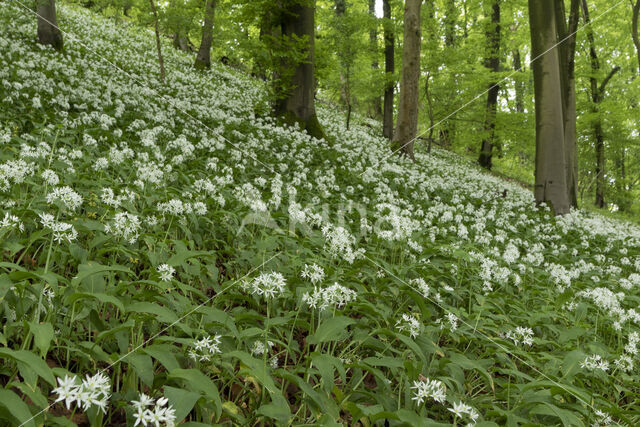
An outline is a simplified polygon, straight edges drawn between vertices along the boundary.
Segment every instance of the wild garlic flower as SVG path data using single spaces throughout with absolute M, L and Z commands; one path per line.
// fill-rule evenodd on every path
M 255 295 L 262 296 L 266 299 L 274 298 L 282 295 L 286 289 L 286 281 L 282 274 L 277 272 L 261 273 L 259 276 L 248 282 L 243 282 L 243 288 L 251 293 Z
M 422 329 L 422 325 L 421 324 L 414 314 L 406 314 L 406 313 L 402 315 L 402 319 L 396 322 L 396 327 L 399 331 L 403 332 L 407 332 L 412 338 L 416 338 L 420 333 Z
M 156 400 L 142 393 L 139 400 L 131 402 L 135 410 L 134 414 L 135 422 L 134 427 L 139 424 L 145 427 L 150 426 L 159 427 L 163 425 L 167 427 L 171 427 L 175 426 L 176 417 L 175 416 L 175 410 L 171 405 L 167 405 L 168 399 L 163 397 Z M 153 410 L 149 408 L 153 406 Z
M 207 336 L 193 343 L 193 348 L 189 350 L 189 355 L 193 360 L 202 362 L 209 361 L 211 357 L 221 352 L 219 348 L 219 344 L 221 343 L 220 335 L 216 335 L 212 337 Z
M 56 221 L 53 215 L 45 213 L 39 214 L 41 224 L 45 228 L 52 230 L 53 234 L 53 240 L 57 243 L 61 243 L 66 240 L 67 242 L 71 242 L 77 238 L 78 234 L 73 225 L 67 223 Z
M 611 416 L 600 410 L 596 409 L 594 413 L 596 417 L 596 419 L 594 423 L 592 423 L 592 427 L 601 427 L 608 426 L 613 424 L 613 420 Z
M 624 372 L 630 372 L 632 371 L 634 367 L 634 363 L 632 358 L 628 355 L 624 354 L 614 361 L 616 368 Z
M 460 402 L 454 404 L 452 408 L 448 408 L 449 411 L 453 413 L 456 417 L 463 418 L 468 415 L 470 421 L 470 425 L 475 425 L 476 420 L 479 416 L 478 412 L 470 406 L 460 401 Z
M 428 378 L 424 378 L 423 380 L 413 381 L 413 386 L 410 388 L 415 390 L 412 400 L 416 401 L 418 405 L 428 400 L 432 399 L 443 404 L 446 399 L 446 388 L 442 382 L 438 380 L 431 380 Z
M 46 197 L 47 203 L 51 204 L 57 201 L 61 202 L 66 208 L 72 211 L 76 210 L 81 206 L 82 202 L 82 197 L 69 186 L 68 186 L 54 188 Z
M 44 181 L 47 185 L 54 186 L 58 184 L 59 182 L 59 178 L 56 173 L 52 170 L 51 169 L 47 169 L 43 171 L 41 175 Z
M 436 321 L 437 324 L 439 324 L 441 329 L 444 329 L 448 327 L 451 331 L 452 332 L 454 332 L 458 327 L 459 318 L 455 315 L 452 313 L 447 313 L 444 318 L 438 319 Z
M 325 249 L 335 258 L 341 258 L 350 264 L 352 264 L 355 260 L 363 257 L 365 252 L 364 248 L 354 249 L 357 240 L 343 227 L 338 227 L 328 224 L 321 228 L 325 239 Z
M 257 355 L 261 355 L 265 354 L 265 346 L 264 341 L 262 341 L 256 340 L 253 344 L 251 351 L 252 354 Z M 272 341 L 267 341 L 267 345 L 270 351 L 274 344 Z
M 356 299 L 356 292 L 337 283 L 335 284 L 323 289 L 315 287 L 313 292 L 308 292 L 303 295 L 302 300 L 305 303 L 311 308 L 315 309 L 318 308 L 322 311 L 330 308 L 341 309 L 348 303 Z
M 533 336 L 534 334 L 532 329 L 527 327 L 519 327 L 521 326 L 515 328 L 517 329 L 506 331 L 505 338 L 512 340 L 516 346 L 522 343 L 523 345 L 530 346 L 533 344 Z
M 581 362 L 581 368 L 589 370 L 589 371 L 600 370 L 604 372 L 608 371 L 609 367 L 609 362 L 601 357 L 601 356 L 597 354 L 592 354 L 594 355 L 587 356 L 583 362 Z
M 171 281 L 175 272 L 175 268 L 166 264 L 162 264 L 157 267 L 157 271 L 160 275 L 160 280 L 163 281 Z
M 109 378 L 105 376 L 101 371 L 93 376 L 88 376 L 78 385 L 76 376 L 71 377 L 67 376 L 63 379 L 58 378 L 59 387 L 53 389 L 52 392 L 59 395 L 55 402 L 64 401 L 67 409 L 70 409 L 71 404 L 75 403 L 85 411 L 93 406 L 97 406 L 104 413 L 106 413 L 106 406 L 111 395 L 110 391 L 111 387 Z
M 135 215 L 124 212 L 120 212 L 115 215 L 113 221 L 110 223 L 105 225 L 105 232 L 110 233 L 118 237 L 122 237 L 132 245 L 138 238 L 141 226 L 139 217 Z
M 423 278 L 410 279 L 409 284 L 416 288 L 419 292 L 424 298 L 428 298 L 430 293 L 430 288 L 426 282 Z
M 23 233 L 24 229 L 24 223 L 20 219 L 20 218 L 7 212 L 6 211 L 4 218 L 0 222 L 0 229 L 5 228 L 16 228 Z
M 318 265 L 314 263 L 310 265 L 306 264 L 305 265 L 301 273 L 301 277 L 309 280 L 313 284 L 318 283 L 325 279 L 325 273 L 323 268 Z

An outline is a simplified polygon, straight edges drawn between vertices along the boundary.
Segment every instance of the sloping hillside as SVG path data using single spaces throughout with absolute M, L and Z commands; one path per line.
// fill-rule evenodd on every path
M 127 424 L 178 423 L 265 424 L 438 425 L 476 423 L 480 425 L 591 425 L 640 423 L 637 348 L 639 343 L 640 229 L 577 211 L 558 220 L 534 205 L 531 192 L 489 175 L 447 152 L 418 153 L 416 164 L 391 155 L 376 123 L 359 117 L 348 132 L 334 108 L 319 108 L 329 141 L 313 140 L 298 130 L 280 126 L 269 115 L 266 86 L 222 65 L 202 74 L 191 69 L 192 58 L 165 46 L 167 85 L 158 84 L 153 35 L 70 7 L 59 6 L 59 22 L 65 33 L 65 53 L 59 54 L 35 44 L 35 17 L 14 1 L 0 3 L 0 175 L 0 318 L 0 421 L 16 425 Z M 157 400 L 145 402 L 140 392 Z

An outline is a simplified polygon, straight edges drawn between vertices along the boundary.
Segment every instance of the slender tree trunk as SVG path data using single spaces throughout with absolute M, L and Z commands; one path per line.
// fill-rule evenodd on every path
M 369 41 L 371 53 L 374 58 L 371 65 L 373 74 L 376 75 L 379 68 L 378 55 L 378 30 L 377 28 L 378 22 L 375 11 L 376 0 L 369 0 L 369 13 L 371 18 L 375 24 L 370 30 L 369 35 Z M 370 117 L 377 118 L 382 117 L 382 98 L 378 95 L 373 98 L 371 102 L 372 113 Z
M 429 126 L 428 145 L 427 149 L 427 153 L 431 153 L 433 140 L 434 122 L 434 117 L 433 104 L 431 95 L 430 90 L 430 80 L 431 76 L 429 72 L 427 72 L 425 83 L 425 96 L 427 100 L 428 106 L 429 122 L 430 120 Z
M 600 114 L 600 104 L 604 96 L 606 86 L 610 80 L 620 69 L 620 67 L 614 67 L 601 83 L 599 87 L 597 77 L 601 68 L 595 45 L 595 39 L 590 22 L 588 7 L 586 0 L 582 0 L 582 10 L 587 30 L 587 38 L 589 42 L 592 73 L 590 79 L 593 107 L 593 112 L 595 115 L 595 119 L 593 123 L 593 128 L 595 139 L 595 146 L 596 164 L 595 168 L 596 184 L 595 205 L 600 208 L 606 207 L 605 194 L 605 168 L 606 164 L 604 136 Z
M 565 172 L 569 202 L 572 207 L 578 208 L 578 182 L 577 139 L 576 123 L 577 119 L 576 108 L 575 73 L 575 59 L 576 37 L 579 20 L 579 0 L 571 0 L 568 29 L 565 14 L 564 0 L 556 0 L 556 28 L 558 35 L 558 42 L 559 58 L 561 66 L 561 80 L 563 101 L 563 108 L 565 139 Z
M 450 50 L 456 46 L 456 25 L 459 15 L 459 11 L 455 0 L 447 0 L 445 6 L 444 29 L 444 34 L 445 54 L 449 54 Z M 452 145 L 455 138 L 456 128 L 455 124 L 456 116 L 455 114 L 448 118 L 440 132 L 440 137 L 441 143 L 444 147 L 448 147 Z M 467 35 L 467 26 L 465 22 L 464 34 L 466 38 Z M 465 8 L 465 21 L 467 18 L 467 13 Z M 452 94 L 452 98 L 457 95 Z
M 635 46 L 638 59 L 638 72 L 640 75 L 640 39 L 638 35 L 638 23 L 640 12 L 640 0 L 636 0 L 635 4 L 633 5 L 632 22 L 632 35 L 633 41 Z
M 539 58 L 532 63 L 534 76 L 536 123 L 536 150 L 535 183 L 534 193 L 536 202 L 548 204 L 556 215 L 568 214 L 570 207 L 566 182 L 563 104 L 559 51 L 553 48 L 558 40 L 557 33 L 554 0 L 529 0 L 529 10 L 532 47 L 532 58 Z
M 295 70 L 288 85 L 289 89 L 286 97 L 277 101 L 275 107 L 275 114 L 283 118 L 288 122 L 296 122 L 312 136 L 320 139 L 324 138 L 324 133 L 317 118 L 315 107 L 315 77 L 314 73 L 315 61 L 315 1 L 302 3 L 294 3 L 287 8 L 282 15 L 281 21 L 282 35 L 291 38 L 306 39 L 306 44 L 305 48 L 306 58 L 303 62 L 287 64 Z M 275 85 L 281 85 L 282 81 L 276 80 Z
M 522 81 L 519 76 L 515 80 L 515 108 L 517 113 L 524 113 L 524 98 L 525 86 L 523 81 Z M 522 64 L 520 52 L 518 49 L 514 49 L 513 54 L 513 59 L 514 71 L 518 72 L 522 72 Z
M 57 25 L 57 17 L 55 4 L 55 0 L 37 0 L 37 32 L 39 44 L 50 45 L 55 49 L 59 51 L 63 50 L 63 36 Z
M 215 10 L 216 0 L 207 0 L 205 8 L 205 16 L 202 31 L 202 38 L 198 53 L 195 60 L 194 67 L 197 69 L 203 69 L 210 68 L 211 62 L 210 54 L 213 36 L 213 27 L 215 15 Z
M 390 0 L 383 0 L 384 26 L 385 52 L 385 67 L 386 79 L 384 96 L 383 119 L 383 136 L 390 140 L 393 138 L 394 115 L 394 93 L 395 53 L 395 35 L 394 33 L 391 13 Z
M 149 0 L 151 8 L 154 18 L 154 23 L 156 42 L 157 52 L 159 61 L 160 69 L 160 79 L 161 83 L 165 84 L 165 70 L 164 61 L 162 53 L 159 26 L 159 21 L 155 4 L 155 0 Z
M 492 153 L 495 142 L 495 130 L 497 111 L 497 104 L 499 91 L 500 87 L 498 81 L 493 81 L 489 85 L 485 118 L 484 129 L 486 135 L 482 142 L 479 159 L 480 166 L 490 170 L 492 167 Z M 500 0 L 494 0 L 492 6 L 491 21 L 487 33 L 487 54 L 485 62 L 485 67 L 489 68 L 494 75 L 499 72 L 500 60 Z
M 406 0 L 404 12 L 404 31 L 402 75 L 399 100 L 398 121 L 394 133 L 392 146 L 394 151 L 398 151 L 414 160 L 413 143 L 417 133 L 418 117 L 418 109 L 420 65 L 421 35 L 421 16 L 420 12 L 422 0 Z

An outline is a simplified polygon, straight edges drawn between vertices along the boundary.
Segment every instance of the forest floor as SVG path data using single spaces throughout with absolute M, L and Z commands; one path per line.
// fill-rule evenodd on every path
M 537 208 L 529 189 L 484 172 L 457 155 L 436 149 L 430 156 L 418 150 L 416 164 L 391 155 L 377 122 L 356 116 L 348 132 L 333 109 L 318 107 L 328 140 L 315 140 L 295 128 L 282 127 L 269 116 L 268 94 L 263 84 L 221 65 L 203 73 L 192 70 L 193 57 L 164 46 L 168 83 L 159 85 L 154 36 L 146 30 L 114 23 L 82 9 L 59 5 L 59 22 L 66 34 L 64 54 L 36 44 L 36 18 L 18 4 L 1 0 L 0 9 L 0 127 L 0 423 L 4 425 L 155 425 L 185 422 L 186 427 L 219 424 L 422 425 L 640 425 L 640 387 L 636 366 L 640 334 L 640 228 L 580 210 L 556 219 L 545 207 Z

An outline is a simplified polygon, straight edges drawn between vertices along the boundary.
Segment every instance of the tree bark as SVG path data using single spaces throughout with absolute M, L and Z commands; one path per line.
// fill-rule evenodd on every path
M 500 86 L 497 80 L 489 83 L 484 128 L 486 137 L 482 140 L 479 160 L 479 164 L 483 167 L 489 170 L 492 168 L 492 153 L 495 142 L 495 130 L 497 111 L 497 103 Z M 491 21 L 487 31 L 487 55 L 485 61 L 485 67 L 489 68 L 494 75 L 499 72 L 500 60 L 500 0 L 494 0 L 492 6 Z
M 529 0 L 529 10 L 532 47 L 532 58 L 538 58 L 532 63 L 534 78 L 536 121 L 536 144 L 535 187 L 534 192 L 536 203 L 547 203 L 556 215 L 562 215 L 568 213 L 570 209 L 566 180 L 563 103 L 559 49 L 553 49 L 558 39 L 556 24 L 556 10 L 553 0 Z
M 371 53 L 374 58 L 371 65 L 372 71 L 375 75 L 379 68 L 378 55 L 378 22 L 375 11 L 376 0 L 369 0 L 369 13 L 372 20 L 375 24 L 370 30 L 369 35 L 369 41 Z M 376 118 L 382 117 L 382 98 L 378 95 L 373 98 L 371 102 L 371 108 L 372 110 L 371 117 Z
M 390 0 L 383 0 L 384 28 L 385 50 L 385 77 L 386 82 L 384 96 L 383 119 L 383 136 L 390 140 L 393 138 L 394 115 L 394 91 L 395 55 L 395 35 L 393 30 L 393 26 L 391 13 Z
M 517 113 L 524 113 L 524 96 L 525 86 L 523 81 L 518 76 L 515 81 L 515 108 Z M 521 55 L 518 49 L 514 49 L 513 54 L 513 61 L 514 71 L 518 72 L 522 72 L 522 66 Z
M 57 17 L 55 4 L 55 0 L 37 0 L 37 27 L 38 43 L 45 45 L 50 45 L 55 49 L 59 51 L 63 50 L 63 36 L 57 25 Z
M 159 26 L 159 21 L 155 4 L 155 0 L 149 0 L 151 8 L 154 18 L 154 23 L 156 43 L 158 57 L 159 61 L 160 69 L 160 79 L 161 83 L 165 84 L 165 72 L 164 61 L 162 53 Z
M 288 6 L 282 15 L 281 20 L 282 35 L 290 38 L 305 39 L 304 53 L 307 59 L 298 63 L 290 63 L 286 65 L 293 69 L 291 80 L 288 85 L 287 97 L 277 100 L 275 107 L 275 114 L 288 122 L 296 122 L 312 136 L 320 139 L 324 139 L 324 133 L 317 118 L 315 107 L 315 77 L 314 73 L 315 61 L 315 0 L 302 3 L 297 2 Z M 276 80 L 276 84 L 283 83 Z
M 456 0 L 447 0 L 445 7 L 444 28 L 444 40 L 445 48 L 450 49 L 456 47 L 456 24 L 460 13 L 456 4 Z M 442 146 L 447 147 L 451 146 L 455 138 L 456 130 L 455 120 L 457 115 L 453 114 L 444 124 L 443 128 L 440 132 L 440 138 Z M 467 37 L 467 26 L 465 22 L 464 29 L 464 36 Z M 464 15 L 466 20 L 467 18 L 466 1 L 465 6 Z M 445 54 L 448 54 L 447 49 L 445 49 Z
M 213 27 L 215 15 L 215 10 L 216 0 L 207 0 L 205 8 L 205 14 L 202 32 L 202 38 L 198 53 L 195 60 L 194 67 L 197 69 L 203 69 L 210 68 L 211 62 L 210 54 L 213 35 Z
M 635 46 L 638 59 L 638 72 L 640 75 L 640 39 L 638 35 L 638 23 L 640 12 L 640 0 L 636 0 L 636 1 L 633 7 L 632 20 L 632 35 L 633 41 Z
M 187 38 L 185 35 L 179 32 L 176 32 L 173 37 L 173 47 L 184 52 L 191 52 L 191 47 Z
M 398 120 L 394 134 L 392 147 L 394 151 L 398 151 L 414 160 L 414 140 L 417 133 L 419 88 L 421 36 L 421 16 L 420 12 L 422 0 L 406 0 L 404 12 L 404 30 L 403 61 L 398 113 Z

